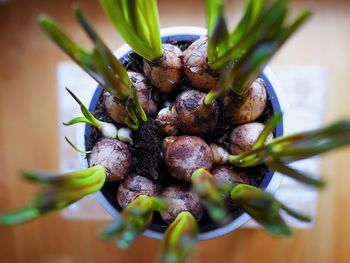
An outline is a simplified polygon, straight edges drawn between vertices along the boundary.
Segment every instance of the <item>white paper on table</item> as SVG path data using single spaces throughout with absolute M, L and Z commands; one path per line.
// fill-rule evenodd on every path
M 327 69 L 321 65 L 277 65 L 272 68 L 283 88 L 291 110 L 286 114 L 288 119 L 288 125 L 284 129 L 290 133 L 318 128 L 322 125 L 324 112 L 324 106 L 328 77 Z M 79 107 L 66 91 L 65 87 L 71 89 L 87 106 L 91 99 L 97 85 L 98 84 L 76 65 L 70 62 L 62 62 L 58 64 L 57 72 L 59 107 L 59 117 L 60 123 L 81 115 Z M 318 192 L 317 191 L 290 178 L 284 177 L 281 184 L 276 193 L 276 197 L 281 201 L 292 208 L 309 215 L 315 219 L 316 217 Z M 68 127 L 61 127 L 59 135 L 60 157 L 60 170 L 63 172 L 81 168 L 81 157 L 63 140 L 66 135 L 73 143 L 77 143 L 77 137 L 83 134 L 83 130 L 84 126 L 81 124 Z M 111 216 L 107 213 L 93 196 L 89 196 L 63 210 L 62 214 L 64 218 L 76 220 L 110 220 Z M 292 164 L 293 167 L 300 169 L 313 175 L 319 175 L 320 171 L 320 162 L 318 158 L 314 158 L 297 162 Z M 307 228 L 312 226 L 314 222 L 308 223 L 303 223 L 292 218 L 287 215 L 282 215 L 290 225 L 296 228 Z M 258 225 L 252 220 L 245 225 L 247 227 L 255 227 Z

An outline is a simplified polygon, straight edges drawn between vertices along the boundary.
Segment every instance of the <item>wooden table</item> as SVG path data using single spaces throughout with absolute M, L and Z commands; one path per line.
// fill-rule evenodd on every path
M 70 1 L 48 1 L 40 0 L 24 1 L 16 0 L 6 5 L 0 5 L 0 59 L 0 148 L 0 212 L 26 204 L 31 193 L 35 191 L 34 187 L 21 181 L 18 175 L 22 168 L 39 168 L 53 170 L 57 169 L 58 159 L 57 129 L 59 124 L 57 120 L 56 69 L 57 61 L 68 59 L 38 28 L 36 18 L 39 12 L 46 12 L 53 15 L 76 40 L 88 46 L 88 41 L 70 14 Z M 350 148 L 336 152 L 323 158 L 322 169 L 329 182 L 327 189 L 321 193 L 317 223 L 313 229 L 298 231 L 294 237 L 289 239 L 271 237 L 261 230 L 242 229 L 219 239 L 200 243 L 197 253 L 190 262 L 350 262 L 350 192 L 348 188 L 350 177 L 347 167 L 350 160 Z M 126 251 L 120 251 L 111 243 L 104 243 L 95 238 L 96 231 L 102 227 L 102 223 L 65 221 L 57 214 L 51 214 L 42 219 L 14 228 L 0 229 L 0 262 L 48 262 L 52 263 L 91 262 L 152 262 L 156 257 L 160 242 L 141 237 L 132 248 Z M 326 123 L 342 117 L 350 117 L 350 2 L 345 1 L 315 1 L 311 5 L 314 11 L 314 17 L 283 49 L 274 59 L 272 63 L 285 64 L 324 64 L 329 68 L 330 78 L 326 108 L 327 108 Z M 177 0 L 174 5 L 171 0 L 160 0 L 161 27 L 180 25 L 205 26 L 202 1 Z M 103 14 L 96 1 L 80 1 L 82 5 L 98 30 L 113 50 L 123 43 Z M 238 6 L 231 4 L 229 10 L 233 22 L 237 17 Z M 296 9 L 305 5 L 304 1 L 296 1 L 292 3 Z

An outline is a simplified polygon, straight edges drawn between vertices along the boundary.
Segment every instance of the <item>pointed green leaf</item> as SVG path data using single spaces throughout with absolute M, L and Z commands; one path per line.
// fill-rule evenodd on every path
M 187 211 L 180 213 L 167 229 L 164 235 L 162 242 L 162 247 L 160 261 L 163 263 L 174 262 L 178 263 L 185 262 L 188 257 L 193 253 L 199 232 L 199 228 L 196 219 Z

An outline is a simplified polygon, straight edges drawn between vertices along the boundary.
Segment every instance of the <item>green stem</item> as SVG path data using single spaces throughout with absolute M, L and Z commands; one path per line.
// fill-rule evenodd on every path
M 189 211 L 184 211 L 179 214 L 176 218 L 170 225 L 166 231 L 162 243 L 162 249 L 159 263 L 181 263 L 185 262 L 189 255 L 193 253 L 194 247 L 197 241 L 197 237 L 199 233 L 199 228 L 196 220 Z
M 166 203 L 161 199 L 144 195 L 140 195 L 127 206 L 122 212 L 120 217 L 116 218 L 114 222 L 108 225 L 104 228 L 100 234 L 100 237 L 105 240 L 110 238 L 116 237 L 117 239 L 118 246 L 123 249 L 129 247 L 132 243 L 150 224 L 153 218 L 153 211 L 163 211 L 166 207 Z
M 137 91 L 134 87 L 132 92 L 133 94 L 134 105 L 135 103 L 136 108 L 138 111 L 140 115 L 142 120 L 145 122 L 147 122 L 147 116 L 141 104 L 138 96 Z
M 230 189 L 226 187 L 226 192 L 220 192 L 214 176 L 204 168 L 199 168 L 192 174 L 191 179 L 192 185 L 195 191 L 204 202 L 208 210 L 210 217 L 215 221 L 221 224 L 225 224 L 229 219 L 229 215 L 227 212 L 225 205 L 225 194 L 227 195 Z
M 223 93 L 218 90 L 212 90 L 205 96 L 204 103 L 206 105 L 210 105 L 218 98 L 222 95 L 222 94 Z
M 24 178 L 33 182 L 48 185 L 50 185 L 50 187 L 43 188 L 41 192 L 37 195 L 34 198 L 31 205 L 27 207 L 0 215 L 0 225 L 13 225 L 27 222 L 47 213 L 59 210 L 79 200 L 85 196 L 93 193 L 101 189 L 105 182 L 106 177 L 105 170 L 101 165 L 98 165 L 87 169 L 61 175 L 55 175 L 51 177 L 42 173 L 24 172 Z

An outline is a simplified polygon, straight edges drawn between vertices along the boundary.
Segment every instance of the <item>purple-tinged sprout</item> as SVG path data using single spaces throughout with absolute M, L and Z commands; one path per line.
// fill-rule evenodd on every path
M 188 187 L 183 185 L 172 185 L 167 187 L 163 190 L 162 195 L 166 200 L 169 206 L 164 210 L 160 212 L 162 219 L 168 224 L 172 223 L 181 212 L 186 211 L 190 212 L 195 219 L 199 221 L 203 214 L 203 208 L 198 195 L 194 192 Z
M 177 89 L 182 78 L 183 72 L 182 59 L 181 61 L 182 52 L 177 46 L 170 44 L 162 44 L 163 52 L 162 56 L 152 61 L 149 61 L 145 59 L 143 61 L 143 71 L 145 76 L 156 89 L 161 92 L 166 93 L 174 93 Z
M 0 214 L 0 226 L 9 226 L 24 223 L 37 218 L 47 213 L 56 211 L 62 209 L 86 196 L 99 191 L 104 185 L 106 178 L 106 171 L 104 167 L 100 165 L 96 165 L 87 169 L 79 170 L 63 174 L 52 174 L 45 172 L 38 172 L 26 171 L 22 173 L 23 178 L 33 183 L 40 184 L 42 187 L 40 193 L 35 196 L 32 202 L 29 206 L 8 213 Z
M 213 74 L 214 72 L 209 69 L 207 62 L 207 37 L 201 37 L 201 38 L 193 42 L 183 53 L 182 59 L 183 61 L 184 72 L 188 80 L 193 87 L 207 92 L 213 89 L 215 89 L 218 83 L 218 77 Z
M 234 125 L 252 122 L 256 120 L 263 112 L 265 108 L 267 99 L 265 84 L 263 79 L 259 78 L 255 80 L 247 91 L 245 95 L 239 96 L 232 92 L 222 97 L 221 100 L 224 116 Z
M 191 176 L 194 171 L 201 167 L 203 167 L 209 170 L 212 168 L 213 162 L 213 154 L 208 144 L 202 139 L 198 137 L 194 136 L 188 136 L 185 135 L 176 137 L 170 136 L 170 138 L 166 138 L 163 143 L 164 153 L 164 160 L 168 169 L 172 176 L 182 181 L 191 182 Z
M 107 177 L 107 181 L 112 182 L 117 182 L 124 178 L 124 177 L 128 175 L 130 164 L 131 166 L 131 155 L 129 150 L 127 144 L 115 139 L 103 139 L 96 143 L 91 152 L 89 156 L 89 166 L 102 165 L 106 170 Z
M 252 123 L 243 124 L 233 129 L 230 135 L 230 153 L 233 154 L 239 154 L 241 153 L 252 149 L 260 134 L 261 134 L 265 127 L 265 125 L 261 123 L 254 122 Z M 270 132 L 265 140 L 265 142 L 270 142 L 273 138 L 273 134 L 271 133 Z
M 161 246 L 162 248 L 159 263 L 168 263 L 172 262 L 177 263 L 181 263 L 185 262 L 188 257 L 194 252 L 197 241 L 197 237 L 199 233 L 199 229 L 198 224 L 196 220 L 191 213 L 187 211 L 182 211 L 184 212 L 179 213 L 175 220 L 172 222 L 165 232 Z
M 159 112 L 155 121 L 159 127 L 165 134 L 170 135 L 177 135 L 178 133 L 178 123 L 177 125 L 178 118 L 177 113 L 174 107 L 166 107 L 159 111 Z
M 117 201 L 121 208 L 125 208 L 127 206 L 139 196 L 139 195 L 156 196 L 160 195 L 161 189 L 160 185 L 151 179 L 139 175 L 133 174 L 126 177 L 120 184 L 117 193 Z
M 165 154 L 168 148 L 177 138 L 177 136 L 169 136 L 163 139 L 162 147 L 163 149 L 163 154 Z
M 293 235 L 293 230 L 285 223 L 280 214 L 282 210 L 286 212 L 291 216 L 301 221 L 305 222 L 309 222 L 312 220 L 309 217 L 291 209 L 276 199 L 269 193 L 265 192 L 260 189 L 250 185 L 242 184 L 235 184 L 230 192 L 230 196 L 235 203 L 246 212 L 255 220 L 260 224 L 270 233 L 274 235 L 289 236 Z
M 214 143 L 210 144 L 210 146 L 213 153 L 214 160 L 214 164 L 216 165 L 220 165 L 228 163 L 228 159 L 229 155 L 228 151 L 224 148 Z
M 116 237 L 118 246 L 122 249 L 128 248 L 139 235 L 142 234 L 151 223 L 153 218 L 153 211 L 163 211 L 166 207 L 166 203 L 164 200 L 151 196 L 142 194 L 139 195 L 124 208 L 120 216 L 116 218 L 114 222 L 104 228 L 100 234 L 100 237 L 105 240 L 110 238 Z
M 174 103 L 178 117 L 178 127 L 183 133 L 197 135 L 208 135 L 214 131 L 218 122 L 219 114 L 219 109 L 218 105 L 216 101 L 208 105 L 204 104 L 205 95 L 207 94 L 196 90 L 186 90 L 179 95 L 176 99 Z

